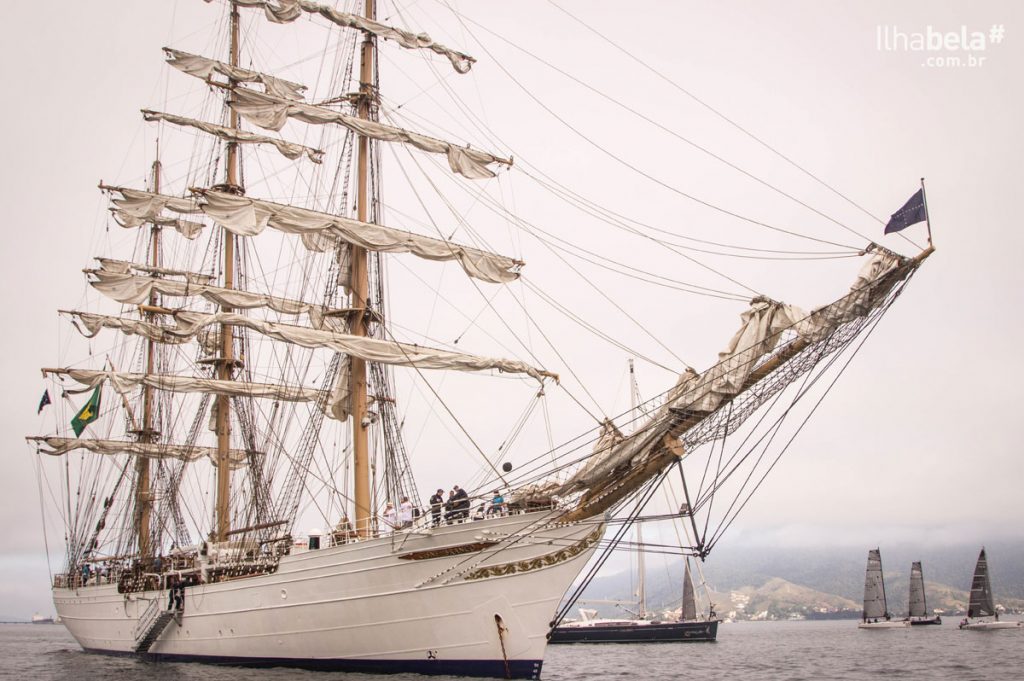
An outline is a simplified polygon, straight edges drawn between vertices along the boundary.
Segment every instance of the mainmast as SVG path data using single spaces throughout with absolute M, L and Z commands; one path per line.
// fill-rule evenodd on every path
M 353 447 L 355 527 L 360 537 L 369 536 L 371 531 L 370 472 L 369 467 L 366 364 L 364 360 L 350 355 L 350 385 Z M 350 249 L 351 266 L 350 285 L 352 300 L 351 335 L 367 337 L 368 291 L 367 251 L 363 248 L 352 245 Z M 361 49 L 360 90 L 357 111 L 358 118 L 370 120 L 371 102 L 376 95 L 373 81 L 375 49 L 374 35 L 366 31 Z M 368 222 L 370 137 L 360 135 L 358 145 L 357 192 L 357 216 L 359 221 Z M 375 0 L 365 0 L 365 17 L 371 20 L 375 19 Z
M 136 506 L 138 517 L 138 548 L 139 556 L 144 559 L 152 555 L 150 536 L 152 505 L 152 497 L 150 477 L 150 459 L 139 456 L 136 461 Z M 153 389 L 146 385 L 143 390 L 143 418 L 142 429 L 136 433 L 140 442 L 152 443 L 156 440 L 153 425 Z M 160 245 L 161 227 L 155 220 L 151 225 L 151 265 L 157 268 L 160 264 Z M 147 339 L 146 374 L 153 374 L 155 370 L 155 341 Z M 152 183 L 154 192 L 160 193 L 161 165 L 158 157 L 152 164 Z M 157 294 L 155 290 L 150 294 L 149 303 L 150 309 L 157 306 Z M 146 316 L 151 323 L 155 314 L 147 311 Z
M 226 541 L 230 528 L 230 469 L 229 465 L 230 437 L 230 398 L 226 394 L 217 397 L 216 426 L 218 459 L 217 464 L 217 486 L 215 540 Z M 230 380 L 234 366 L 233 349 L 233 331 L 231 325 L 221 324 L 220 333 L 222 346 L 217 369 L 219 379 Z M 224 190 L 235 195 L 245 193 L 239 182 L 239 161 L 238 146 L 236 142 L 229 142 L 227 146 L 226 179 Z M 222 228 L 224 240 L 224 269 L 223 288 L 230 289 L 234 287 L 234 257 L 235 237 L 230 231 Z M 239 64 L 239 16 L 237 5 L 231 2 L 230 27 L 230 65 L 236 68 Z M 237 130 L 241 127 L 239 114 L 232 108 L 230 112 L 230 128 Z M 222 311 L 231 312 L 230 308 L 222 307 Z M 232 87 L 238 83 L 232 79 L 230 83 Z

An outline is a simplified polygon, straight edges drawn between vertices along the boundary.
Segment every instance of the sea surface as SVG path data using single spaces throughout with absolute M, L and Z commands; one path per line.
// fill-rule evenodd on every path
M 595 679 L 734 681 L 789 681 L 906 679 L 971 681 L 985 679 L 1024 679 L 1024 629 L 987 632 L 957 630 L 955 617 L 941 626 L 922 626 L 901 630 L 857 630 L 856 621 L 740 622 L 720 625 L 717 643 L 561 645 L 549 646 L 543 670 L 544 681 Z M 0 678 L 36 681 L 110 679 L 121 681 L 425 681 L 458 678 L 409 675 L 380 676 L 279 669 L 254 670 L 185 663 L 155 663 L 83 653 L 62 625 L 5 624 L 0 626 Z

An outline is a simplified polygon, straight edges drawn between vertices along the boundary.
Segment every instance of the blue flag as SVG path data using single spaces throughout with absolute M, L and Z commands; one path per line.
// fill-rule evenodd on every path
M 42 412 L 42 411 L 47 405 L 51 404 L 51 400 L 47 389 L 46 389 L 39 403 L 37 414 Z
M 923 188 L 915 193 L 904 205 L 901 209 L 893 214 L 890 219 L 885 228 L 884 233 L 888 234 L 901 231 L 907 227 L 927 219 L 927 215 L 925 207 Z

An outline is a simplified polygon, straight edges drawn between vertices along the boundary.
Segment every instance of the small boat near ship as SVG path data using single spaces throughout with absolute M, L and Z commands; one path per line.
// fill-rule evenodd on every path
M 985 549 L 982 547 L 973 576 L 967 617 L 959 624 L 959 629 L 980 630 L 1013 629 L 1024 629 L 1024 622 L 1017 621 L 1013 622 L 999 620 L 999 614 L 995 607 L 988 569 Z
M 52 616 L 47 616 L 36 613 L 31 618 L 31 624 L 53 624 L 56 622 Z
M 881 560 L 880 555 L 880 550 L 877 548 L 869 551 L 866 570 L 864 600 L 864 607 L 861 621 L 857 627 L 864 629 L 884 629 L 909 627 L 911 623 L 907 620 L 894 620 L 888 610 L 887 606 Z
M 697 617 L 695 595 L 688 561 L 686 561 L 683 585 L 683 600 L 679 621 L 662 621 L 647 619 L 644 604 L 641 579 L 641 606 L 637 618 L 622 618 L 618 619 L 598 618 L 596 609 L 579 608 L 580 620 L 561 624 L 553 628 L 549 636 L 549 643 L 624 643 L 647 642 L 716 642 L 719 621 L 711 607 L 707 618 Z
M 907 621 L 913 626 L 920 625 L 942 625 L 941 615 L 928 615 L 921 562 L 915 560 L 912 564 L 910 580 L 908 615 Z

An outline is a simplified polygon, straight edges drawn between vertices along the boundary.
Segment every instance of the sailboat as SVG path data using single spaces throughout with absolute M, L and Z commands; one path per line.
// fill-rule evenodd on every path
M 885 591 L 880 550 L 876 548 L 869 551 L 866 570 L 862 620 L 857 627 L 865 629 L 882 629 L 903 628 L 911 626 L 908 620 L 894 620 L 888 610 Z
M 986 554 L 983 546 L 979 555 L 972 581 L 967 617 L 959 625 L 960 629 L 978 630 L 1019 629 L 1024 627 L 1024 622 L 1016 621 L 1000 621 L 998 612 L 995 607 L 988 569 Z
M 707 617 L 698 617 L 696 609 L 696 599 L 688 560 L 684 561 L 683 596 L 679 620 L 659 620 L 651 618 L 646 605 L 642 544 L 639 549 L 638 609 L 633 618 L 599 618 L 595 609 L 579 608 L 580 620 L 564 622 L 552 628 L 549 637 L 549 643 L 624 643 L 647 642 L 688 642 L 715 641 L 719 622 L 712 607 Z
M 942 623 L 940 615 L 928 615 L 921 561 L 913 562 L 910 576 L 909 599 L 908 616 L 907 620 L 912 625 L 938 625 Z
M 88 652 L 159 660 L 336 670 L 540 678 L 549 627 L 563 596 L 600 548 L 610 519 L 637 508 L 666 475 L 777 404 L 796 405 L 830 372 L 840 371 L 933 249 L 908 257 L 869 243 L 850 291 L 809 311 L 759 295 L 741 315 L 741 326 L 711 367 L 683 370 L 629 437 L 606 418 L 564 446 L 515 455 L 530 463 L 514 473 L 506 449 L 485 453 L 458 421 L 483 463 L 473 497 L 500 487 L 503 499 L 477 520 L 460 510 L 444 517 L 414 511 L 420 497 L 411 464 L 444 454 L 432 446 L 406 447 L 397 380 L 420 380 L 432 396 L 441 394 L 423 375 L 431 371 L 500 373 L 539 401 L 559 379 L 531 351 L 529 361 L 472 354 L 403 329 L 390 315 L 392 296 L 422 292 L 419 284 L 387 289 L 388 263 L 449 264 L 463 285 L 480 291 L 519 280 L 525 261 L 489 250 L 467 220 L 458 223 L 473 245 L 460 243 L 433 220 L 386 216 L 382 176 L 385 149 L 443 161 L 423 173 L 469 184 L 512 173 L 512 156 L 416 132 L 383 119 L 402 108 L 382 97 L 378 43 L 385 42 L 466 74 L 476 59 L 415 32 L 380 21 L 373 0 L 354 13 L 308 0 L 229 0 L 222 25 L 226 43 L 214 57 L 165 47 L 169 66 L 200 81 L 202 101 L 189 108 L 198 118 L 151 108 L 142 114 L 161 131 L 159 153 L 141 187 L 101 182 L 117 237 L 85 272 L 91 308 L 60 311 L 83 340 L 69 342 L 68 364 L 44 368 L 52 425 L 29 437 L 66 542 L 52 580 L 53 603 L 71 635 Z M 337 42 L 316 57 L 326 61 L 317 89 L 259 69 L 276 52 L 254 48 L 271 25 L 273 31 L 330 30 Z M 476 413 L 496 414 L 489 391 Z M 177 148 L 166 140 L 184 132 L 193 137 Z M 691 508 L 707 508 L 714 487 Z M 703 558 L 713 542 L 692 547 Z M 312 517 L 327 523 L 307 532 Z

